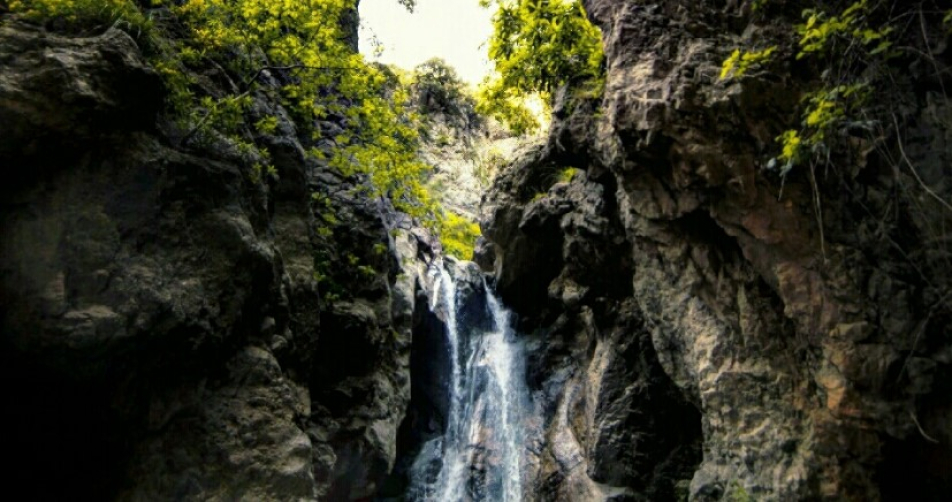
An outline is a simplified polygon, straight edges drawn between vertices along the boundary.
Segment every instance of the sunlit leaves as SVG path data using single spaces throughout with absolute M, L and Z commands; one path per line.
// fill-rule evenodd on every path
M 225 63 L 232 71 L 244 76 L 244 92 L 253 88 L 262 68 L 284 73 L 286 83 L 279 89 L 283 101 L 306 131 L 308 123 L 335 118 L 342 119 L 343 131 L 331 138 L 336 146 L 329 156 L 319 149 L 311 149 L 314 156 L 325 159 L 344 174 L 364 176 L 367 183 L 364 188 L 369 194 L 390 197 L 400 209 L 417 216 L 424 216 L 433 210 L 423 187 L 423 179 L 429 167 L 417 160 L 418 139 L 415 125 L 408 119 L 408 98 L 406 91 L 387 88 L 388 79 L 379 68 L 367 64 L 347 43 L 339 21 L 353 9 L 352 0 L 187 0 L 175 9 L 193 31 L 193 44 Z M 269 121 L 256 123 L 258 131 L 269 129 L 274 125 Z M 405 7 L 412 8 L 414 1 L 400 0 Z M 322 139 L 320 131 L 310 133 L 314 140 Z
M 720 79 L 725 79 L 729 77 L 738 78 L 742 77 L 749 69 L 763 65 L 769 62 L 777 47 L 773 46 L 760 51 L 742 51 L 739 49 L 735 49 L 730 57 L 723 62 L 720 75 Z
M 472 259 L 476 241 L 481 234 L 479 226 L 474 222 L 459 214 L 447 210 L 442 217 L 440 223 L 440 238 L 444 253 L 466 261 Z
M 868 16 L 871 8 L 867 0 L 860 0 L 850 4 L 840 15 L 830 15 L 823 11 L 816 9 L 807 9 L 802 12 L 805 23 L 796 27 L 800 37 L 798 59 L 813 53 L 825 53 L 837 39 L 847 43 L 855 42 L 866 50 L 872 55 L 883 53 L 891 47 L 892 43 L 888 37 L 894 29 L 890 25 L 877 26 L 870 26 Z
M 819 9 L 806 9 L 802 12 L 803 24 L 795 26 L 798 42 L 797 59 L 810 58 L 824 67 L 819 77 L 820 85 L 802 99 L 801 121 L 798 128 L 788 130 L 776 138 L 781 148 L 780 154 L 770 162 L 771 167 L 780 164 L 782 174 L 786 174 L 796 165 L 809 160 L 827 160 L 838 143 L 842 145 L 842 138 L 861 130 L 869 130 L 876 122 L 868 117 L 872 93 L 881 83 L 882 67 L 896 55 L 892 47 L 895 27 L 888 22 L 874 21 L 882 18 L 881 4 L 870 5 L 869 0 L 850 1 L 841 12 L 830 12 Z
M 438 217 L 423 185 L 430 166 L 418 161 L 418 130 L 406 88 L 396 86 L 379 67 L 367 64 L 350 46 L 342 20 L 354 14 L 355 0 L 181 0 L 165 3 L 173 17 L 164 20 L 170 31 L 157 34 L 150 61 L 166 83 L 169 113 L 179 129 L 180 145 L 201 146 L 216 142 L 222 150 L 248 164 L 252 179 L 279 176 L 266 147 L 255 142 L 278 131 L 281 122 L 276 115 L 262 113 L 260 98 L 277 99 L 296 121 L 293 128 L 314 158 L 338 168 L 343 174 L 352 176 L 359 189 L 372 196 L 389 197 L 399 209 L 434 222 Z M 103 29 L 118 22 L 146 19 L 139 6 L 149 3 L 143 0 L 15 0 L 7 5 L 15 12 L 41 20 L 55 18 Z M 204 78 L 212 68 L 218 79 L 213 85 Z M 411 10 L 414 0 L 395 0 Z
M 493 117 L 506 125 L 511 132 L 517 135 L 523 135 L 537 130 L 541 124 L 529 108 L 527 102 L 530 96 L 515 89 L 499 85 L 497 80 L 480 86 L 477 92 L 477 111 L 482 114 Z
M 493 19 L 494 32 L 489 43 L 489 56 L 494 63 L 496 76 L 485 84 L 481 94 L 483 98 L 483 110 L 491 113 L 516 129 L 524 129 L 531 124 L 527 111 L 519 108 L 518 97 L 536 93 L 548 94 L 572 79 L 597 78 L 601 75 L 603 55 L 599 30 L 590 23 L 580 1 L 575 0 L 480 0 L 485 7 L 495 3 L 497 9 Z
M 783 164 L 782 174 L 811 155 L 822 154 L 828 150 L 831 136 L 844 127 L 851 117 L 856 117 L 868 102 L 871 90 L 866 82 L 848 85 L 841 85 L 828 89 L 822 89 L 806 96 L 803 100 L 806 104 L 800 130 L 787 130 L 776 140 L 782 145 L 782 151 L 778 158 Z
M 132 0 L 11 0 L 8 5 L 11 12 L 19 13 L 34 19 L 57 19 L 65 22 L 69 29 L 80 31 L 89 28 L 97 28 L 101 29 L 113 25 L 117 25 L 128 30 L 134 35 L 139 35 L 150 28 L 149 20 L 142 13 Z

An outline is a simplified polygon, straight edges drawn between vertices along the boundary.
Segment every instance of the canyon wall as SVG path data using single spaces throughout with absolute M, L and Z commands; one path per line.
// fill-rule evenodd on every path
M 12 466 L 11 488 L 44 499 L 148 500 L 165 499 L 353 500 L 372 497 L 395 461 L 395 434 L 410 401 L 409 360 L 419 273 L 433 243 L 385 202 L 355 189 L 359 182 L 306 155 L 294 123 L 264 87 L 254 95 L 253 115 L 278 117 L 275 133 L 258 138 L 272 153 L 278 176 L 257 176 L 234 148 L 221 138 L 184 144 L 160 113 L 165 96 L 158 74 L 146 64 L 129 35 L 114 28 L 92 36 L 66 37 L 7 17 L 0 20 L 0 162 L 4 167 L 0 224 L 0 283 L 3 389 L 9 400 L 2 451 Z M 230 78 L 211 65 L 194 78 L 212 94 Z M 338 124 L 331 120 L 316 125 L 328 133 L 318 148 L 331 149 Z
M 823 71 L 795 58 L 789 27 L 800 20 L 800 2 L 769 2 L 756 17 L 749 2 L 585 1 L 586 8 L 603 33 L 607 59 L 604 94 L 571 85 L 558 93 L 550 137 L 504 170 L 482 201 L 484 242 L 476 258 L 509 308 L 527 356 L 526 498 L 542 500 L 937 500 L 952 490 L 952 342 L 950 333 L 951 122 L 948 35 L 932 2 L 911 4 L 896 14 L 922 25 L 905 54 L 890 63 L 898 75 L 883 106 L 891 113 L 881 138 L 850 136 L 855 148 L 814 169 L 799 165 L 784 177 L 767 168 L 778 147 L 775 138 L 797 117 L 799 100 Z M 0 14 L 0 212 L 0 349 L 3 389 L 11 402 L 2 450 L 14 467 L 12 483 L 39 498 L 357 500 L 401 496 L 415 448 L 445 428 L 447 364 L 440 313 L 429 313 L 424 274 L 439 245 L 386 202 L 354 189 L 363 182 L 303 153 L 312 146 L 330 152 L 341 123 L 330 119 L 317 124 L 325 139 L 313 145 L 268 92 L 255 93 L 251 115 L 278 117 L 276 132 L 256 138 L 270 151 L 278 176 L 255 172 L 223 137 L 188 142 L 162 112 L 165 89 L 133 40 L 119 29 L 69 38 Z M 737 79 L 719 80 L 721 65 L 735 47 L 777 40 L 778 56 L 769 66 Z M 211 64 L 192 76 L 209 96 L 235 82 Z
M 821 70 L 797 59 L 792 28 L 805 4 L 766 1 L 766 11 L 754 16 L 750 2 L 617 1 L 586 0 L 587 11 L 602 30 L 607 60 L 604 96 L 569 87 L 558 98 L 549 140 L 504 171 L 483 201 L 485 242 L 476 261 L 493 273 L 502 299 L 521 316 L 519 327 L 534 347 L 529 359 L 530 385 L 543 404 L 544 439 L 530 448 L 536 465 L 532 492 L 544 500 L 667 500 L 688 496 L 693 500 L 937 500 L 952 489 L 952 414 L 948 226 L 951 222 L 950 117 L 948 36 L 932 3 L 910 4 L 895 14 L 923 24 L 906 43 L 916 49 L 890 63 L 897 74 L 885 105 L 895 126 L 874 141 L 852 137 L 857 155 L 834 157 L 823 167 L 798 166 L 783 178 L 766 167 L 780 149 L 774 138 L 797 119 L 799 98 L 817 81 Z M 773 64 L 739 79 L 720 79 L 721 65 L 734 48 L 779 43 Z

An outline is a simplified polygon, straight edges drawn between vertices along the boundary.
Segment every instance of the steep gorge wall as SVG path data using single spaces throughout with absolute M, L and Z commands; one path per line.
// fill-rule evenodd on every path
M 841 164 L 820 185 L 822 224 L 814 212 L 813 187 L 802 170 L 781 181 L 761 169 L 809 77 L 791 58 L 771 72 L 732 83 L 716 82 L 721 62 L 738 42 L 794 22 L 800 9 L 782 2 L 770 23 L 750 23 L 746 2 L 592 1 L 585 4 L 604 32 L 609 72 L 604 99 L 562 95 L 549 142 L 505 172 L 485 199 L 487 247 L 480 256 L 504 298 L 518 313 L 530 356 L 527 367 L 542 436 L 528 446 L 529 494 L 544 500 L 667 500 L 690 493 L 698 501 L 748 495 L 761 500 L 934 498 L 950 491 L 950 372 L 947 215 L 908 170 L 889 162 L 887 151 Z M 411 331 L 421 317 L 420 277 L 431 243 L 387 205 L 352 192 L 355 181 L 302 154 L 305 147 L 284 110 L 265 95 L 257 95 L 254 111 L 280 117 L 277 133 L 265 139 L 281 178 L 258 180 L 224 142 L 182 147 L 161 121 L 162 88 L 130 38 L 118 30 L 72 39 L 3 18 L 0 22 L 0 158 L 9 175 L 0 190 L 0 283 L 3 389 L 12 404 L 2 450 L 17 466 L 13 480 L 48 498 L 364 499 L 376 495 L 395 458 L 397 431 L 410 402 Z M 947 39 L 933 37 L 934 68 L 911 64 L 895 95 L 905 151 L 923 183 L 950 200 Z M 424 402 L 407 422 L 432 435 L 440 425 Z M 320 296 L 316 273 L 329 274 L 340 297 L 330 307 Z M 585 171 L 568 182 L 557 182 L 567 166 Z M 202 83 L 224 78 L 210 67 Z
M 164 97 L 160 81 L 128 35 L 115 29 L 84 37 L 67 37 L 0 16 L 0 161 L 5 171 L 0 204 L 0 315 L 3 393 L 8 396 L 2 452 L 11 466 L 10 488 L 37 498 L 107 500 L 255 499 L 260 500 L 364 499 L 374 495 L 395 460 L 395 434 L 409 403 L 409 351 L 419 275 L 430 251 L 428 238 L 385 203 L 354 190 L 357 182 L 304 155 L 305 146 L 287 112 L 263 91 L 255 94 L 252 114 L 278 117 L 276 133 L 259 139 L 270 150 L 280 178 L 257 178 L 228 143 L 220 140 L 182 146 L 159 114 Z M 211 93 L 229 77 L 211 66 L 196 78 Z M 318 272 L 338 290 L 333 304 L 323 299 Z M 330 121 L 318 124 L 330 139 L 339 126 Z M 332 138 L 317 147 L 333 148 Z
M 952 214 L 922 188 L 926 185 L 945 201 L 952 200 L 949 101 L 943 90 L 951 85 L 947 34 L 934 15 L 922 17 L 922 34 L 905 41 L 932 59 L 901 58 L 895 63 L 905 77 L 895 82 L 888 105 L 901 129 L 903 152 L 892 136 L 860 158 L 836 158 L 831 168 L 817 171 L 816 191 L 804 167 L 783 179 L 763 168 L 778 146 L 773 140 L 796 116 L 799 97 L 819 72 L 794 58 L 789 31 L 803 7 L 795 2 L 767 2 L 768 14 L 752 17 L 749 2 L 587 1 L 587 10 L 602 30 L 608 62 L 605 97 L 593 98 L 569 91 L 560 97 L 549 142 L 507 169 L 483 200 L 486 244 L 477 260 L 494 273 L 501 297 L 522 316 L 520 327 L 535 348 L 529 360 L 530 384 L 542 398 L 544 439 L 533 447 L 535 481 L 531 491 L 544 500 L 644 499 L 661 500 L 687 495 L 698 501 L 750 496 L 757 500 L 833 499 L 840 500 L 937 500 L 952 489 L 952 423 L 949 244 L 946 233 Z M 769 70 L 735 81 L 718 81 L 722 60 L 750 40 L 780 41 L 782 55 Z M 568 166 L 585 171 L 568 182 L 556 182 Z M 916 7 L 934 13 L 938 7 L 928 2 L 905 6 L 914 16 Z

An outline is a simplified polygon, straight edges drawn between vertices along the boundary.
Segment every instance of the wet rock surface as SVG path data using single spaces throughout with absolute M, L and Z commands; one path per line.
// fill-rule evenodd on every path
M 410 490 L 413 466 L 428 442 L 445 434 L 450 420 L 453 366 L 451 359 L 454 350 L 447 334 L 450 313 L 445 297 L 447 289 L 441 282 L 448 279 L 455 282 L 456 308 L 453 314 L 463 336 L 467 339 L 481 330 L 493 329 L 486 298 L 486 285 L 481 271 L 476 264 L 444 256 L 442 263 L 447 272 L 447 277 L 439 277 L 439 262 L 431 263 L 417 296 L 416 320 L 414 324 L 410 369 L 411 381 L 411 399 L 404 419 L 399 429 L 397 439 L 397 461 L 385 484 L 377 495 L 379 500 L 404 500 Z M 430 468 L 437 472 L 440 467 L 435 461 Z M 434 442 L 428 447 L 439 448 L 443 444 Z
M 785 117 L 795 112 L 798 96 L 809 85 L 810 73 L 796 71 L 793 57 L 739 82 L 716 79 L 727 50 L 754 36 L 767 37 L 798 19 L 795 5 L 772 10 L 768 20 L 752 21 L 746 3 L 622 2 L 590 0 L 585 7 L 603 31 L 607 61 L 606 95 L 595 99 L 565 91 L 560 98 L 549 142 L 513 164 L 483 199 L 483 232 L 489 242 L 476 259 L 495 276 L 502 299 L 520 315 L 520 329 L 535 346 L 530 352 L 530 383 L 542 404 L 545 439 L 530 448 L 537 459 L 532 476 L 539 500 L 668 500 L 685 495 L 696 501 L 748 496 L 758 500 L 832 499 L 847 500 L 900 500 L 912 495 L 930 500 L 950 490 L 948 463 L 935 459 L 952 453 L 948 418 L 949 319 L 947 250 L 935 228 L 949 223 L 949 211 L 922 190 L 923 184 L 949 201 L 947 123 L 936 119 L 949 101 L 923 82 L 935 78 L 910 64 L 911 79 L 894 88 L 905 149 L 916 172 L 889 161 L 900 157 L 894 140 L 862 158 L 842 158 L 815 189 L 805 169 L 790 174 L 784 182 L 765 169 Z M 556 182 L 568 166 L 585 170 L 567 183 Z M 948 55 L 939 51 L 934 63 L 948 69 Z

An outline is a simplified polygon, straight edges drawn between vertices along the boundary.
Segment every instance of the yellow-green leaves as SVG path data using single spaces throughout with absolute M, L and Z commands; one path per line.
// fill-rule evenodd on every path
M 785 167 L 784 172 L 788 171 L 794 165 L 798 163 L 801 155 L 802 140 L 799 135 L 799 132 L 795 130 L 788 130 L 776 139 L 782 144 L 782 151 L 778 158 L 785 163 Z
M 865 116 L 883 64 L 896 55 L 891 51 L 894 26 L 872 20 L 882 18 L 882 12 L 876 13 L 881 4 L 872 5 L 868 0 L 856 0 L 847 4 L 841 12 L 834 13 L 816 9 L 807 9 L 802 12 L 804 23 L 795 27 L 798 38 L 797 60 L 810 57 L 820 64 L 819 84 L 802 99 L 801 121 L 798 128 L 788 130 L 776 138 L 782 151 L 769 165 L 782 164 L 780 173 L 785 174 L 793 167 L 810 159 L 817 160 L 827 159 L 838 144 L 843 146 L 842 138 L 861 130 L 867 130 L 875 123 Z
M 534 93 L 548 94 L 571 79 L 596 78 L 601 75 L 603 55 L 599 30 L 590 22 L 579 0 L 481 0 L 484 6 L 495 4 L 497 9 L 493 19 L 494 32 L 490 40 L 489 54 L 495 68 L 495 77 L 486 82 L 482 91 L 482 110 L 495 116 L 515 130 L 531 129 L 534 121 L 519 103 L 519 98 Z
M 389 197 L 399 209 L 418 217 L 427 217 L 434 209 L 423 187 L 423 180 L 429 168 L 417 159 L 417 127 L 409 117 L 407 90 L 386 88 L 388 79 L 379 68 L 368 64 L 347 45 L 340 21 L 353 7 L 352 0 L 186 0 L 173 10 L 184 20 L 193 34 L 186 47 L 221 61 L 234 73 L 242 76 L 242 96 L 254 89 L 263 69 L 283 73 L 289 82 L 278 89 L 283 102 L 297 120 L 299 129 L 306 133 L 312 122 L 333 116 L 342 117 L 344 129 L 332 138 L 336 147 L 327 155 L 319 149 L 311 149 L 312 155 L 325 160 L 346 175 L 362 175 L 365 190 L 372 195 Z M 275 117 L 264 117 L 253 125 L 260 134 L 271 134 L 277 125 Z M 222 106 L 207 98 L 202 106 L 214 114 Z M 413 1 L 401 0 L 402 5 L 412 7 Z M 316 139 L 321 138 L 318 130 L 310 134 Z
M 476 241 L 481 234 L 479 226 L 474 222 L 461 215 L 447 210 L 440 221 L 440 238 L 444 253 L 445 254 L 464 260 L 472 260 L 474 249 Z
M 277 117 L 271 116 L 266 116 L 259 120 L 255 124 L 255 129 L 258 133 L 263 134 L 273 134 L 277 128 L 278 122 Z
M 729 58 L 723 62 L 720 74 L 720 79 L 733 78 L 741 78 L 749 69 L 761 66 L 769 62 L 777 47 L 772 46 L 760 51 L 742 51 L 739 49 L 735 49 Z
M 477 102 L 476 110 L 483 115 L 491 116 L 505 125 L 513 134 L 522 135 L 536 131 L 541 126 L 540 122 L 527 105 L 531 95 L 501 85 L 498 80 L 487 82 L 479 86 L 476 94 Z M 549 95 L 545 94 L 543 100 L 547 100 Z
M 803 100 L 806 104 L 800 130 L 788 130 L 776 139 L 781 144 L 782 152 L 777 158 L 783 163 L 782 171 L 783 175 L 806 158 L 808 154 L 817 154 L 828 149 L 831 137 L 844 127 L 851 117 L 855 117 L 868 101 L 871 89 L 865 82 L 856 84 L 836 86 L 830 89 L 822 89 L 806 96 Z
M 11 0 L 8 5 L 11 12 L 19 13 L 34 19 L 59 19 L 65 21 L 68 29 L 81 31 L 88 28 L 96 28 L 103 29 L 115 24 L 127 29 L 136 36 L 150 29 L 150 21 L 142 13 L 132 0 Z
M 567 183 L 571 182 L 581 171 L 580 169 L 572 167 L 568 167 L 559 172 L 558 177 L 558 182 Z
M 730 56 L 722 63 L 722 67 L 719 78 L 724 79 L 733 73 L 741 57 L 741 49 L 735 49 Z
M 799 42 L 800 48 L 796 58 L 800 59 L 814 53 L 825 53 L 835 40 L 840 40 L 846 43 L 854 42 L 865 48 L 872 55 L 883 53 L 891 47 L 892 43 L 888 38 L 894 29 L 890 26 L 870 26 L 868 16 L 870 9 L 868 0 L 860 0 L 850 4 L 840 15 L 831 15 L 816 9 L 807 9 L 803 11 L 804 24 L 797 26 L 797 31 L 801 38 Z

